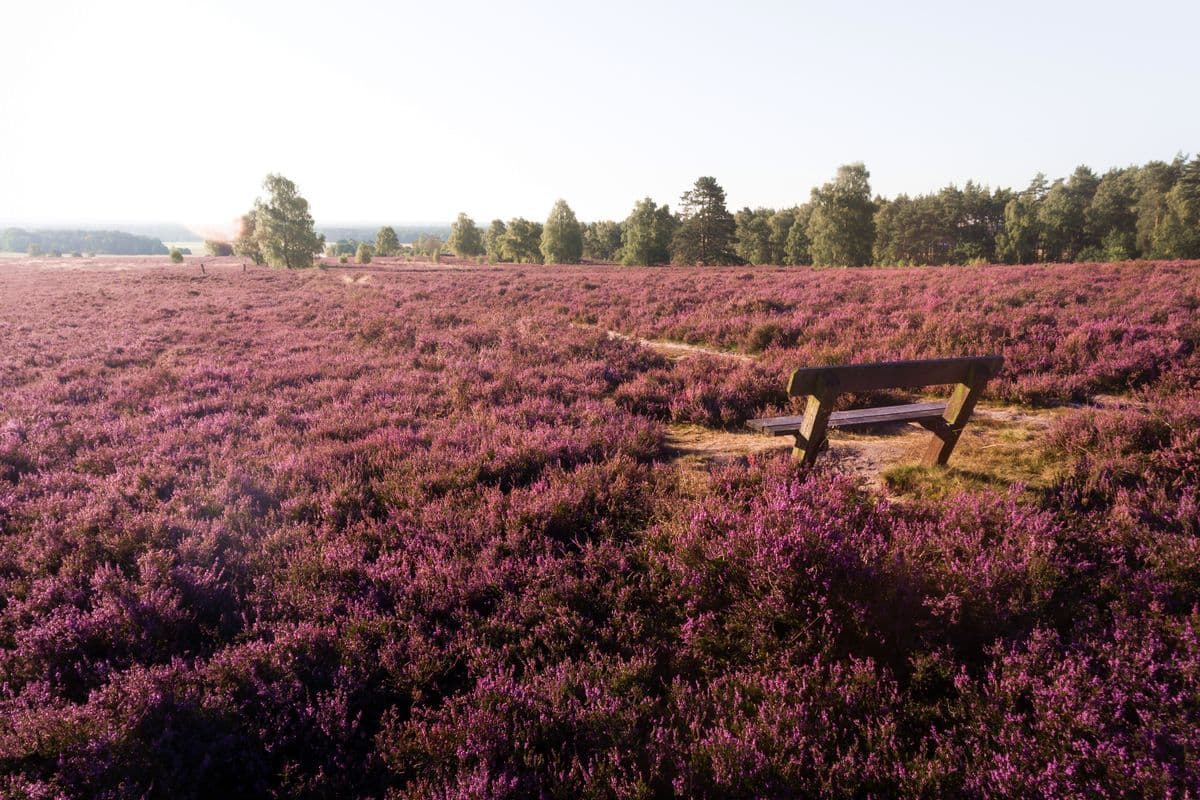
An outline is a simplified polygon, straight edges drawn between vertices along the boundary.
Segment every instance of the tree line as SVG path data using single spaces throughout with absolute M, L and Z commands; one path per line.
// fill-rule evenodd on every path
M 1039 173 L 1024 190 L 992 189 L 970 181 L 960 188 L 953 184 L 933 193 L 889 199 L 872 195 L 868 171 L 862 162 L 841 166 L 832 180 L 812 190 L 809 201 L 791 208 L 746 208 L 730 213 L 724 191 L 713 177 L 702 177 L 681 196 L 677 212 L 648 198 L 638 201 L 626 219 L 579 223 L 565 202 L 557 201 L 545 225 L 520 218 L 492 221 L 481 237 L 470 217 L 460 213 L 447 244 L 460 256 L 484 255 L 491 261 L 573 263 L 583 259 L 629 264 L 798 265 L 838 266 L 1111 261 L 1141 258 L 1200 258 L 1200 157 L 1175 159 L 1113 169 L 1101 175 L 1082 165 L 1068 177 L 1051 181 Z
M 0 231 L 0 252 L 23 252 L 33 256 L 47 255 L 60 256 L 65 253 L 100 253 L 118 255 L 167 255 L 168 249 L 160 239 L 111 230 L 28 230 L 13 227 Z
M 381 227 L 373 243 L 340 240 L 328 247 L 314 231 L 306 203 L 289 180 L 272 174 L 264 184 L 272 199 L 258 202 L 244 220 L 234 251 L 257 261 L 287 266 L 309 266 L 314 253 L 368 260 L 373 255 L 425 254 L 435 258 L 447 249 L 460 257 L 512 263 L 576 263 L 587 260 L 639 265 L 673 264 L 850 266 L 1109 261 L 1142 258 L 1200 258 L 1200 156 L 1189 160 L 1181 155 L 1170 162 L 1154 161 L 1097 174 L 1085 165 L 1052 182 L 1039 173 L 1024 190 L 994 189 L 969 181 L 962 188 L 952 185 L 933 193 L 887 199 L 871 193 L 870 174 L 862 162 L 841 166 L 832 180 L 812 190 L 809 201 L 786 209 L 746 208 L 730 213 L 724 190 L 712 176 L 701 177 L 681 197 L 676 212 L 648 197 L 637 202 L 626 219 L 581 223 L 565 200 L 557 200 L 544 223 L 517 217 L 480 228 L 470 216 L 460 212 L 445 241 L 426 234 L 410 245 L 401 245 L 393 227 Z

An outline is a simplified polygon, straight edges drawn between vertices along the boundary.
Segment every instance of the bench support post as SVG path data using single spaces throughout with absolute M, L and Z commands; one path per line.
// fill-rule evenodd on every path
M 817 393 L 808 396 L 802 423 L 796 435 L 796 444 L 793 450 L 793 458 L 800 462 L 802 466 L 810 466 L 815 460 L 818 453 L 825 442 L 829 417 L 832 410 L 834 395 L 818 387 Z
M 961 434 L 972 414 L 975 406 L 987 382 L 987 377 L 980 377 L 980 371 L 972 367 L 969 371 L 965 381 L 956 385 L 942 418 L 924 426 L 933 431 L 933 435 L 925 452 L 922 463 L 926 466 L 945 465 L 954 449 Z

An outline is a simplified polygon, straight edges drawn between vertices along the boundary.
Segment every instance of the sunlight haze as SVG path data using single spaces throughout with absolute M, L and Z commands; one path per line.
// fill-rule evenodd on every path
M 970 179 L 996 186 L 1024 186 L 1035 172 L 1066 176 L 1081 161 L 1098 171 L 1197 150 L 1200 139 L 1194 43 L 1200 7 L 1192 3 L 1141 3 L 1135 19 L 1118 3 L 899 4 L 749 3 L 497 3 L 123 2 L 9 3 L 1 13 L 10 36 L 0 61 L 0 223 L 170 221 L 224 226 L 251 205 L 268 171 L 295 179 L 321 223 L 448 220 L 464 210 L 478 220 L 522 215 L 541 220 L 559 196 L 568 200 L 581 219 L 623 218 L 643 195 L 672 205 L 698 175 L 714 175 L 728 191 L 730 208 L 800 203 L 842 163 L 865 161 L 875 193 L 923 192 Z

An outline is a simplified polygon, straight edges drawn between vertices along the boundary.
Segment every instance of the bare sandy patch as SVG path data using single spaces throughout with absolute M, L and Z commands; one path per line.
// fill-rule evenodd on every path
M 1008 406 L 980 406 L 959 441 L 946 472 L 960 479 L 968 479 L 977 483 L 1001 485 L 1017 482 L 1036 485 L 1044 478 L 1046 466 L 1042 460 L 1040 444 L 1054 420 L 1070 409 L 1026 409 Z M 830 430 L 828 449 L 819 457 L 836 471 L 849 475 L 878 490 L 885 487 L 889 470 L 919 465 L 932 434 L 913 423 L 897 423 L 858 431 Z M 687 481 L 697 481 L 712 465 L 743 459 L 756 454 L 789 453 L 794 441 L 790 436 L 770 437 L 755 433 L 714 430 L 691 424 L 675 424 L 668 427 L 667 443 Z

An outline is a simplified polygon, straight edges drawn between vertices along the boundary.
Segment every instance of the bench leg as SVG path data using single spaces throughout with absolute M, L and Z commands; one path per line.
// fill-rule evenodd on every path
M 986 384 L 986 380 L 977 379 L 972 371 L 965 382 L 957 385 L 948 403 L 942 418 L 923 425 L 933 432 L 933 436 L 926 450 L 922 463 L 927 466 L 945 465 L 954 449 L 963 431 Z
M 800 429 L 796 435 L 796 445 L 793 450 L 793 458 L 805 466 L 811 466 L 825 441 L 828 421 L 833 406 L 833 397 L 829 395 L 809 395 Z

